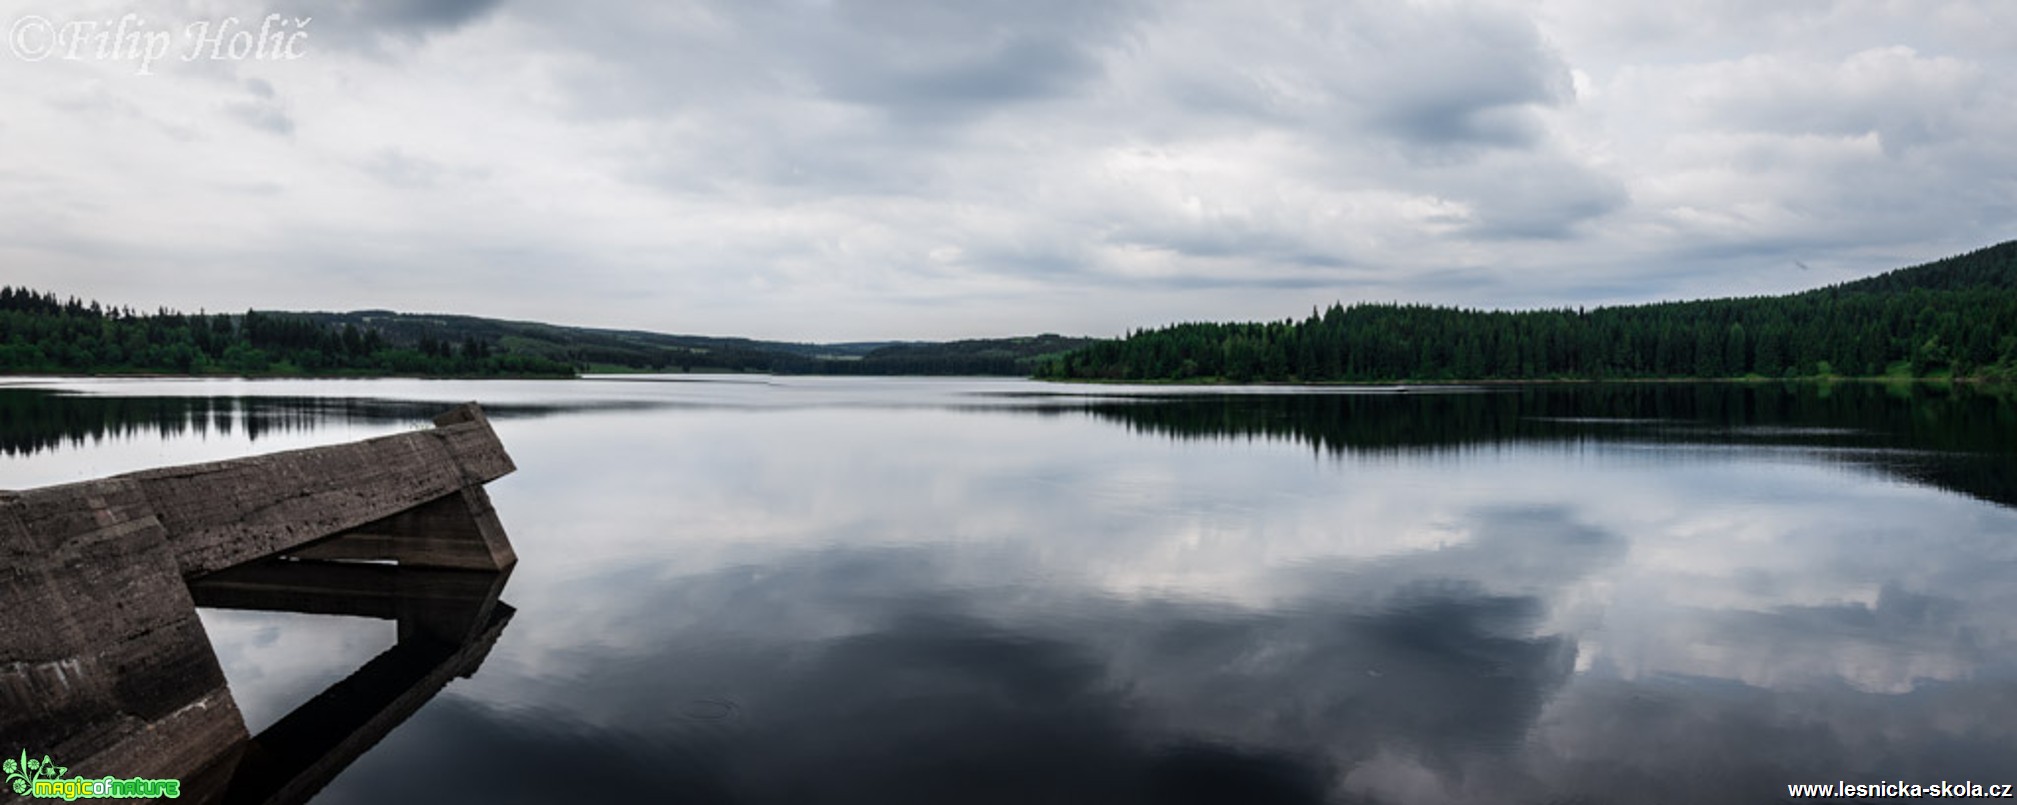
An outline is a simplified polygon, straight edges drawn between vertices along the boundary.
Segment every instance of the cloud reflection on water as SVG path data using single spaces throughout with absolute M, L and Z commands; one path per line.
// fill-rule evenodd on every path
M 1074 400 L 975 405 L 959 381 L 862 394 L 844 382 L 799 387 L 694 388 L 695 384 L 625 384 L 625 399 L 668 402 L 496 420 L 521 469 L 492 488 L 522 558 L 511 593 L 521 612 L 479 676 L 456 684 L 327 790 L 322 801 L 550 801 L 570 798 L 572 774 L 651 798 L 728 802 L 1078 801 L 1415 802 L 1748 801 L 1798 781 L 2016 777 L 2017 678 L 2017 522 L 2008 455 L 1982 446 L 2008 408 L 1976 399 L 1920 404 L 1866 388 L 1829 401 L 1683 388 L 1642 390 L 1601 405 L 1606 422 L 1550 422 L 1562 399 L 1534 398 L 1531 411 L 1455 401 Z M 282 673 L 250 650 L 224 658 L 228 674 Z M 1457 422 L 1409 421 L 1411 405 Z M 896 404 L 920 388 L 940 404 Z

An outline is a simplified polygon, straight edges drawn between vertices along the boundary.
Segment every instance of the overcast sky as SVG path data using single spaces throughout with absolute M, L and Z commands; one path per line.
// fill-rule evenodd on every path
M 0 280 L 147 309 L 397 309 L 792 340 L 978 337 L 1048 331 L 1102 335 L 1180 320 L 1284 318 L 1339 299 L 1533 307 L 1780 292 L 1840 281 L 2017 238 L 2017 4 L 2003 0 L 1543 0 L 1531 3 L 1009 0 L 708 0 L 656 2 L 98 2 L 7 0 L 0 77 Z M 219 28 L 257 28 L 270 13 L 268 49 L 235 60 Z M 108 29 L 129 13 L 130 41 L 69 43 L 87 22 Z

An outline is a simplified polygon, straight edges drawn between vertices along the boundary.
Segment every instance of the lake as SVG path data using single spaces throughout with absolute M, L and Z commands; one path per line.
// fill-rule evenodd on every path
M 502 596 L 517 612 L 476 674 L 454 682 L 321 791 L 316 803 L 653 801 L 727 803 L 1309 803 L 1776 802 L 1796 783 L 2017 783 L 2017 405 L 1966 386 L 1660 384 L 1417 389 L 1104 387 L 977 379 L 871 379 L 680 375 L 550 381 L 16 380 L 0 388 L 0 489 L 411 431 L 456 401 L 480 400 L 520 469 L 488 487 L 520 559 Z M 254 732 L 394 644 L 384 621 L 206 609 L 202 620 Z

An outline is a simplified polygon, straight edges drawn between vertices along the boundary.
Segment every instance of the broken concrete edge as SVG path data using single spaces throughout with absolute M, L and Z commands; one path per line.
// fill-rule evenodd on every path
M 193 577 L 263 557 L 282 554 L 458 497 L 466 502 L 447 509 L 472 523 L 423 535 L 419 528 L 449 524 L 445 517 L 404 518 L 407 527 L 374 528 L 381 537 L 394 536 L 403 552 L 346 558 L 395 559 L 412 564 L 495 570 L 516 559 L 482 492 L 482 485 L 517 469 L 478 405 L 468 402 L 442 415 L 436 427 L 340 444 L 291 450 L 225 461 L 150 470 L 114 477 L 139 482 L 169 536 L 184 576 Z M 443 550 L 444 545 L 467 542 L 460 551 Z M 420 551 L 423 540 L 434 549 Z
M 407 566 L 490 571 L 508 569 L 517 562 L 516 554 L 504 532 L 489 497 L 481 485 L 472 485 L 440 498 L 283 553 L 287 556 L 302 559 L 351 560 L 393 560 Z
M 99 478 L 37 487 L 26 490 L 0 490 L 0 505 L 25 493 L 58 493 L 66 491 L 79 492 L 93 486 L 120 480 L 145 480 L 202 476 L 224 471 L 251 459 L 281 460 L 308 455 L 342 445 L 366 445 L 410 439 L 417 434 L 435 434 L 446 441 L 455 436 L 475 435 L 481 441 L 499 444 L 500 461 L 477 464 L 470 475 L 471 482 L 485 483 L 515 471 L 517 467 L 503 451 L 493 428 L 477 402 L 464 402 L 433 418 L 433 427 L 369 438 L 339 445 L 314 446 L 237 458 L 141 470 Z
M 482 444 L 497 446 L 497 460 L 471 462 L 468 480 L 474 483 L 485 483 L 515 471 L 516 467 L 504 451 L 480 405 L 474 402 L 465 402 L 434 418 L 432 427 L 331 445 L 307 447 L 237 458 L 136 471 L 94 480 L 40 488 L 47 489 L 88 484 L 126 478 L 145 480 L 201 476 L 227 470 L 250 460 L 282 461 L 306 457 L 335 447 L 378 445 L 409 440 L 420 434 L 433 435 L 449 445 Z
M 445 427 L 453 425 L 473 422 L 482 424 L 488 427 L 488 421 L 479 404 L 474 401 L 468 401 L 434 417 L 432 421 L 436 427 Z

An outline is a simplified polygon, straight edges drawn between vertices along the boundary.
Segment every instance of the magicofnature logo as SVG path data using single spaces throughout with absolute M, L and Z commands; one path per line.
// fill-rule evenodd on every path
M 30 758 L 24 748 L 17 757 L 0 761 L 0 770 L 5 772 L 8 787 L 14 794 L 46 799 L 60 799 L 67 801 L 96 798 L 180 798 L 180 779 L 112 778 L 89 779 L 65 776 L 69 771 L 68 767 L 56 765 L 48 754 L 39 759 Z

